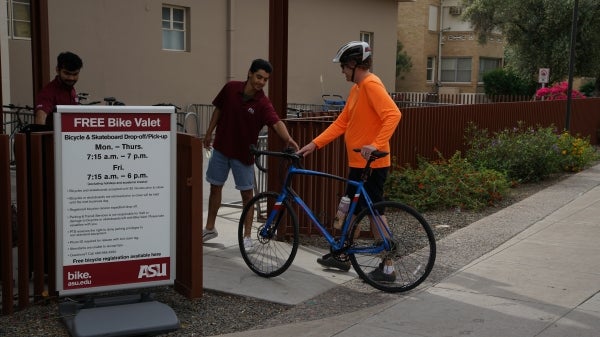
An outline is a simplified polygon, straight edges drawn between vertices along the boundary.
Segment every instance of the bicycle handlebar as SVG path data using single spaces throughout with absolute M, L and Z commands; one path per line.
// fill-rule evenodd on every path
M 287 159 L 291 161 L 296 166 L 300 166 L 300 160 L 302 156 L 295 153 L 294 149 L 288 147 L 282 152 L 269 151 L 265 150 L 259 150 L 254 144 L 250 144 L 250 152 L 255 158 L 255 164 L 259 170 L 263 172 L 267 172 L 266 168 L 263 167 L 258 159 L 259 155 L 265 155 L 278 157 Z
M 32 107 L 27 105 L 23 106 L 18 106 L 13 104 L 9 104 L 7 105 L 3 105 L 4 109 L 5 108 L 16 110 L 25 110 L 32 111 L 35 109 Z
M 250 150 L 251 154 L 255 157 L 255 164 L 260 171 L 264 172 L 268 171 L 260 163 L 258 159 L 259 155 L 265 155 L 278 157 L 287 159 L 291 161 L 294 166 L 300 167 L 300 159 L 303 157 L 295 152 L 292 148 L 287 148 L 282 152 L 271 151 L 265 150 L 259 150 L 254 144 L 250 144 Z M 370 163 L 377 159 L 387 156 L 390 152 L 375 150 L 371 152 L 371 153 L 366 165 L 367 168 L 370 167 Z M 360 152 L 362 149 L 353 149 L 354 152 Z

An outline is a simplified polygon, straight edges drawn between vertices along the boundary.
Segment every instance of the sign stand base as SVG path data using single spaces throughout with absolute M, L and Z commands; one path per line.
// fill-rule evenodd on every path
M 69 331 L 71 336 L 79 337 L 148 335 L 166 333 L 179 329 L 179 321 L 172 308 L 162 303 L 153 300 L 149 294 L 142 294 L 141 296 L 131 295 L 94 299 L 82 303 L 78 302 L 64 302 L 59 304 L 59 311 L 62 318 Z

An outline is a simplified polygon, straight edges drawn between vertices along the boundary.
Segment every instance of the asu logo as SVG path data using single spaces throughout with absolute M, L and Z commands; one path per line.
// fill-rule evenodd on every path
M 151 278 L 156 277 L 167 276 L 167 269 L 166 262 L 162 264 L 141 265 L 139 271 L 138 275 L 138 279 L 145 278 Z

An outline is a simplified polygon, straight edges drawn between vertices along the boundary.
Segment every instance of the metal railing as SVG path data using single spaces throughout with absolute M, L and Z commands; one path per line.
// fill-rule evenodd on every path
M 185 113 L 192 113 L 196 114 L 196 122 L 198 133 L 198 137 L 203 138 L 210 122 L 214 108 L 214 106 L 210 104 L 189 104 L 185 109 Z
M 446 93 L 424 92 L 394 92 L 389 94 L 400 108 L 451 105 L 487 104 L 490 103 L 508 102 L 527 101 L 531 101 L 532 97 L 525 95 L 498 95 L 490 96 L 483 93 Z
M 23 110 L 19 110 L 17 115 L 17 110 L 3 107 L 2 130 L 2 134 L 6 134 L 10 136 L 9 139 L 10 144 L 9 145 L 11 150 L 9 152 L 9 162 L 14 164 L 14 152 L 12 151 L 14 142 L 14 134 L 18 133 L 20 127 L 30 124 L 33 124 L 35 120 L 35 116 L 34 112 Z M 19 126 L 19 118 L 21 124 Z

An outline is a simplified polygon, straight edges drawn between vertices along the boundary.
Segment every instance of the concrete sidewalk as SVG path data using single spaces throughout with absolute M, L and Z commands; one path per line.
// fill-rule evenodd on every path
M 292 265 L 280 277 L 270 278 L 263 278 L 252 272 L 242 259 L 239 249 L 237 237 L 238 227 L 241 210 L 240 204 L 241 198 L 239 191 L 235 189 L 231 173 L 222 191 L 222 204 L 230 206 L 220 206 L 216 223 L 218 237 L 205 243 L 203 247 L 203 285 L 205 289 L 246 296 L 283 304 L 294 305 L 301 303 L 343 283 L 357 277 L 354 271 L 344 272 L 324 269 L 316 263 L 316 259 L 327 252 L 300 246 Z M 209 184 L 204 181 L 204 190 L 203 219 L 207 218 L 208 208 Z M 206 171 L 207 161 L 204 170 Z
M 460 336 L 529 337 L 600 336 L 600 245 L 596 242 L 600 236 L 600 164 L 563 181 L 522 201 L 458 231 L 438 242 L 438 262 L 434 268 L 443 268 L 445 264 L 452 263 L 451 251 L 463 249 L 473 253 L 472 257 L 481 256 L 435 285 L 423 285 L 413 292 L 398 295 L 398 299 L 359 311 L 319 320 L 230 334 L 224 336 L 393 336 Z M 294 262 L 293 268 L 277 278 L 264 279 L 252 274 L 242 261 L 234 238 L 222 234 L 238 227 L 225 229 L 226 224 L 220 224 L 220 236 L 212 243 L 205 244 L 204 273 L 205 288 L 261 298 L 276 302 L 294 304 L 310 298 L 356 275 L 325 272 L 313 261 L 320 252 L 302 251 Z M 490 242 L 496 248 L 489 251 Z

